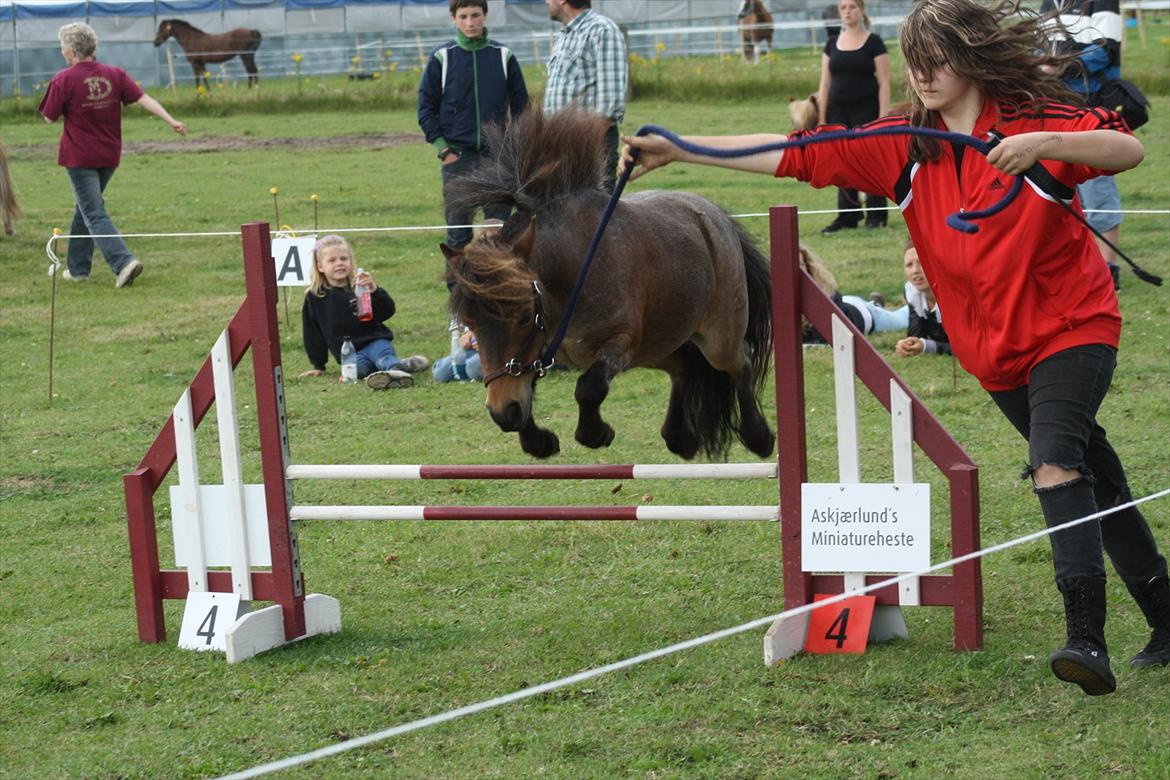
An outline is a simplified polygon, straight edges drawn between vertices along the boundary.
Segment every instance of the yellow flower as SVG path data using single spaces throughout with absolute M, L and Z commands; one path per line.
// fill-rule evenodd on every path
M 208 89 L 202 84 L 197 85 L 197 95 L 200 97 L 205 97 L 208 93 Z
M 360 65 L 361 61 L 361 57 L 360 55 L 356 55 L 351 58 L 351 62 L 355 65 Z
M 304 55 L 300 53 L 295 53 L 290 57 L 294 63 L 299 63 L 303 61 Z
M 665 51 L 667 47 L 665 43 L 661 42 L 658 42 L 655 47 L 656 52 L 660 55 Z

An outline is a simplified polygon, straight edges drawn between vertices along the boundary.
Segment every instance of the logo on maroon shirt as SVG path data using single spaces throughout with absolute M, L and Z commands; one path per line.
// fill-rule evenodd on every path
M 113 89 L 111 82 L 106 78 L 98 76 L 84 79 L 88 90 L 87 100 L 95 102 L 106 98 L 112 93 Z

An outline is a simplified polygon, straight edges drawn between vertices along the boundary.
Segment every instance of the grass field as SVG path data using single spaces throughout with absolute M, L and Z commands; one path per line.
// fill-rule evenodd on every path
M 299 535 L 308 588 L 342 600 L 344 630 L 228 667 L 221 658 L 176 650 L 181 603 L 168 602 L 169 643 L 144 646 L 136 638 L 120 476 L 134 467 L 244 294 L 238 238 L 128 238 L 148 268 L 132 288 L 119 292 L 99 259 L 90 284 L 57 283 L 54 398 L 47 399 L 49 284 L 43 247 L 55 226 L 67 230 L 73 201 L 67 179 L 54 163 L 58 128 L 19 119 L 3 127 L 27 216 L 0 249 L 9 280 L 0 290 L 0 730 L 0 776 L 16 778 L 195 778 L 230 772 L 505 693 L 776 612 L 782 605 L 778 528 L 770 524 L 305 523 Z M 766 670 L 758 631 L 286 773 L 286 777 L 935 777 L 1170 777 L 1170 672 L 1130 670 L 1125 661 L 1146 642 L 1147 630 L 1120 582 L 1111 578 L 1109 637 L 1120 689 L 1094 700 L 1050 678 L 1045 658 L 1064 631 L 1047 545 L 1037 542 L 985 560 L 986 648 L 977 654 L 952 652 L 950 614 L 943 609 L 908 609 L 911 639 L 851 657 L 802 657 Z M 269 187 L 279 187 L 281 222 L 312 228 L 311 193 L 320 195 L 320 227 L 433 225 L 441 214 L 434 157 L 421 142 L 370 150 L 358 145 L 291 148 L 268 139 L 414 131 L 412 111 L 290 112 L 192 118 L 192 139 L 223 137 L 239 142 L 233 151 L 184 153 L 182 139 L 154 154 L 127 156 L 106 194 L 110 211 L 123 233 L 222 231 L 274 216 Z M 296 376 L 306 367 L 293 295 L 282 335 L 291 448 L 295 463 L 514 463 L 528 460 L 485 416 L 480 386 L 430 384 L 384 394 Z M 1136 496 L 1170 487 L 1170 326 L 1168 288 L 1154 288 L 1125 273 L 1120 297 L 1125 326 L 1119 371 L 1100 417 L 1127 463 Z M 1036 501 L 1017 476 L 1027 451 L 976 383 L 942 358 L 896 362 L 895 366 L 980 465 L 983 544 L 1005 541 L 1041 527 Z M 297 500 L 305 503 L 500 504 L 769 503 L 775 486 L 719 483 L 427 483 L 298 485 Z M 438 233 L 374 233 L 354 239 L 359 259 L 396 298 L 399 351 L 444 355 L 447 345 Z M 657 434 L 667 390 L 661 374 L 637 370 L 619 378 L 605 409 L 618 434 L 611 450 L 595 453 L 572 442 L 572 374 L 556 374 L 542 383 L 537 404 L 542 423 L 561 433 L 564 463 L 671 462 Z M 821 237 L 828 215 L 805 214 L 801 235 L 832 267 L 845 292 L 900 294 L 901 220 L 885 231 Z M 701 192 L 739 214 L 784 201 L 808 211 L 831 208 L 835 195 L 793 183 L 679 166 L 635 184 Z M 690 133 L 742 132 L 786 127 L 785 95 L 754 104 L 635 101 L 627 127 L 653 122 Z M 1170 199 L 1170 98 L 1159 96 L 1146 129 L 1147 162 L 1119 179 L 1126 209 L 1166 209 Z M 811 479 L 835 480 L 831 360 L 817 351 L 807 358 Z M 1170 277 L 1170 232 L 1164 215 L 1131 215 L 1123 230 L 1125 248 L 1152 272 Z M 863 404 L 865 479 L 890 479 L 885 416 Z M 935 490 L 935 561 L 948 558 L 945 483 L 920 464 Z M 247 368 L 237 375 L 245 446 L 256 438 Z M 126 121 L 127 140 L 168 140 L 158 121 L 134 116 Z M 213 420 L 200 433 L 203 480 L 217 481 Z M 1170 547 L 1170 503 L 1148 506 L 1155 535 Z M 163 558 L 169 558 L 168 506 L 159 500 Z M 244 463 L 249 481 L 260 479 L 254 453 Z M 756 236 L 767 236 L 763 219 L 744 219 Z M 874 339 L 888 355 L 893 336 Z

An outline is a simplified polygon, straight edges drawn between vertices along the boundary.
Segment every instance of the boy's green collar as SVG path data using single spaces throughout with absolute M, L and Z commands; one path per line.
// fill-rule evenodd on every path
M 485 27 L 481 36 L 474 38 L 468 38 L 460 31 L 456 30 L 456 41 L 460 48 L 471 51 L 481 49 L 487 46 L 489 42 L 489 36 L 487 28 Z

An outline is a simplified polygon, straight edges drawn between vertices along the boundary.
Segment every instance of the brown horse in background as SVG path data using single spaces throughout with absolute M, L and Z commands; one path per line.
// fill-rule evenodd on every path
M 762 0 L 742 0 L 740 9 L 737 15 L 742 42 L 743 56 L 745 60 L 759 61 L 760 50 L 766 42 L 769 51 L 771 51 L 773 38 L 773 18 Z
M 221 63 L 239 55 L 248 74 L 248 87 L 258 84 L 258 69 L 255 63 L 255 53 L 261 43 L 261 33 L 255 29 L 237 28 L 218 35 L 212 35 L 204 32 L 184 21 L 176 19 L 167 19 L 160 23 L 154 42 L 156 48 L 172 36 L 178 41 L 194 71 L 196 87 L 198 87 L 201 79 L 209 90 L 210 84 L 206 74 L 206 65 L 210 63 Z
M 607 447 L 616 435 L 599 411 L 617 374 L 634 367 L 658 368 L 670 376 L 671 390 L 661 434 L 669 450 L 688 460 L 701 451 L 710 457 L 725 457 L 733 435 L 760 458 L 770 456 L 776 440 L 760 408 L 759 393 L 767 377 L 771 348 L 771 293 L 768 263 L 745 231 L 718 206 L 697 194 L 646 190 L 619 200 L 580 293 L 555 361 L 584 369 L 574 389 L 579 412 L 575 440 L 590 448 Z M 447 263 L 451 313 L 477 334 L 490 416 L 502 430 L 518 432 L 523 451 L 540 458 L 559 452 L 559 437 L 537 425 L 533 402 L 536 381 L 549 367 L 541 356 L 566 312 L 589 242 L 609 198 L 601 187 L 607 167 L 604 146 L 606 122 L 595 115 L 569 109 L 549 116 L 532 107 L 505 128 L 488 125 L 485 146 L 489 151 L 478 167 L 450 183 L 447 202 L 472 209 L 508 202 L 515 210 L 498 235 L 480 237 L 460 251 L 441 245 Z

